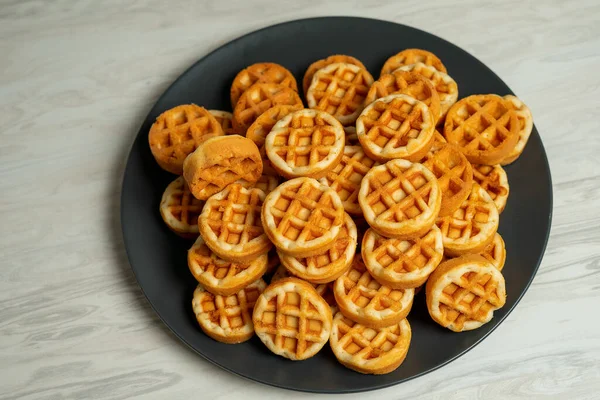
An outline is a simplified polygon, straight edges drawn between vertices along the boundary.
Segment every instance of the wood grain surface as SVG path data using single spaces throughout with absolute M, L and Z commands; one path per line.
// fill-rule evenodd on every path
M 600 3 L 596 1 L 438 1 L 388 2 L 373 0 L 349 1 L 173 1 L 68 1 L 0 0 L 0 399 L 196 399 L 252 399 L 307 398 L 306 394 L 290 392 L 246 381 L 217 368 L 181 344 L 152 311 L 134 279 L 123 248 L 119 219 L 119 194 L 125 159 L 141 122 L 158 97 L 179 74 L 211 50 L 243 34 L 272 24 L 303 17 L 340 14 L 373 17 L 407 24 L 436 34 L 467 50 L 493 69 L 530 107 L 550 160 L 554 189 L 554 219 L 547 253 L 531 287 L 515 311 L 490 337 L 460 359 L 428 375 L 388 389 L 344 397 L 348 399 L 410 398 L 439 399 L 529 399 L 533 398 L 600 399 L 600 101 Z

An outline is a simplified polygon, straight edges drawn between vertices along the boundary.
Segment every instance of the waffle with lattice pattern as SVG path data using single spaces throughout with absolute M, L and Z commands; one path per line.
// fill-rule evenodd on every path
M 195 198 L 190 191 L 183 177 L 179 177 L 168 185 L 163 194 L 160 205 L 160 212 L 164 221 L 170 229 L 179 235 L 186 238 L 193 238 L 197 237 L 199 233 L 198 226 L 198 217 L 202 211 L 204 202 Z
M 233 117 L 232 113 L 224 111 L 218 110 L 209 110 L 210 114 L 214 117 L 221 126 L 225 135 L 237 134 L 233 128 Z
M 493 200 L 497 207 L 499 213 L 502 213 L 506 205 L 509 196 L 510 188 L 506 171 L 499 165 L 490 166 L 486 165 L 473 165 L 473 175 L 474 181 L 484 188 Z
M 515 161 L 522 153 L 528 141 L 533 128 L 533 118 L 530 109 L 518 98 L 512 95 L 507 95 L 503 98 L 506 100 L 510 107 L 514 109 L 519 123 L 519 139 L 515 147 L 500 163 L 502 165 L 508 165 Z
M 335 63 L 346 63 L 355 65 L 364 69 L 367 69 L 359 60 L 351 56 L 343 55 L 333 55 L 323 59 L 319 60 L 311 64 L 307 69 L 304 76 L 303 81 L 303 90 L 306 96 L 314 75 L 318 70 Z
M 429 66 L 443 73 L 447 72 L 446 68 L 438 57 L 434 54 L 428 51 L 420 49 L 406 49 L 387 59 L 382 68 L 380 75 L 388 74 L 404 66 L 419 63 Z
M 247 67 L 238 73 L 234 79 L 230 90 L 231 104 L 233 109 L 244 92 L 255 83 L 268 83 L 277 84 L 291 89 L 298 92 L 297 83 L 292 73 L 284 67 L 275 63 L 257 63 Z

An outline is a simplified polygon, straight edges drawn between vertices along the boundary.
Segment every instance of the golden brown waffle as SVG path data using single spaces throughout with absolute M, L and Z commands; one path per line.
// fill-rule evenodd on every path
M 160 212 L 164 221 L 172 231 L 185 238 L 193 238 L 197 237 L 199 233 L 198 226 L 198 217 L 201 213 L 204 202 L 197 199 L 192 195 L 183 177 L 179 177 L 168 185 L 163 194 L 160 205 Z
M 266 287 L 266 284 L 261 278 L 232 295 L 228 296 L 215 295 L 205 290 L 203 286 L 199 284 L 194 292 L 192 303 L 192 307 L 201 328 L 207 335 L 216 340 L 225 343 L 240 343 L 249 340 L 254 334 L 252 319 L 252 313 L 256 300 Z
M 500 163 L 502 166 L 510 164 L 516 160 L 522 153 L 527 143 L 533 128 L 533 118 L 530 109 L 518 98 L 512 95 L 507 95 L 503 97 L 507 103 L 515 110 L 519 124 L 519 139 L 515 147 Z
M 448 142 L 460 148 L 470 162 L 476 164 L 494 165 L 499 163 L 513 151 L 518 140 L 520 127 L 516 112 L 508 106 L 508 102 L 498 95 L 487 94 L 489 95 L 474 95 L 461 99 L 449 111 L 445 121 L 444 130 L 444 135 Z
M 313 78 L 314 74 L 319 70 L 325 67 L 334 63 L 346 63 L 355 65 L 361 68 L 366 69 L 366 67 L 357 59 L 351 56 L 341 55 L 333 55 L 323 59 L 319 60 L 315 62 L 310 65 L 305 73 L 303 80 L 303 90 L 306 95 Z
M 470 195 L 453 214 L 448 216 L 438 218 L 436 224 L 440 229 L 443 235 L 445 254 L 452 257 L 470 253 L 478 253 L 484 250 L 493 239 L 498 227 L 499 221 L 499 214 L 497 208 L 488 193 L 479 185 L 479 184 L 474 183 Z
M 263 173 L 269 175 L 279 175 L 273 167 L 266 154 L 265 143 L 266 137 L 277 121 L 294 111 L 301 109 L 301 105 L 296 104 L 294 105 L 278 105 L 271 108 L 262 113 L 247 130 L 246 137 L 254 141 L 258 147 L 263 161 Z
M 442 194 L 436 178 L 430 170 L 420 164 L 398 159 L 373 168 L 363 177 L 359 194 L 359 203 L 364 213 L 364 217 L 371 227 L 384 236 L 405 239 L 422 236 L 429 230 L 437 218 L 440 208 Z
M 265 147 L 267 155 L 271 164 L 279 174 L 287 178 L 304 177 L 309 177 L 317 179 L 322 177 L 339 163 L 343 154 L 345 139 L 345 135 L 342 125 L 331 115 L 321 111 L 304 109 L 289 114 L 277 122 L 268 135 L 265 142 Z
M 383 328 L 369 328 L 344 317 L 342 313 L 337 313 L 334 318 L 330 341 L 330 345 L 338 361 L 348 368 L 364 374 L 385 374 L 393 371 L 401 365 L 407 354 L 411 340 L 412 333 L 408 322 L 405 318 L 397 324 Z
M 441 113 L 440 122 L 444 118 L 451 106 L 456 103 L 458 96 L 458 85 L 450 76 L 443 72 L 436 70 L 434 67 L 426 65 L 422 63 L 417 63 L 400 67 L 399 70 L 404 71 L 411 71 L 419 74 L 430 80 L 438 93 L 440 99 Z
M 255 188 L 247 189 L 239 184 L 233 184 L 208 199 L 198 220 L 199 230 L 207 246 L 220 257 L 228 261 L 247 263 L 259 256 L 268 252 L 271 248 L 272 244 L 264 232 L 261 221 L 261 208 L 266 195 L 262 190 Z
M 361 251 L 363 260 L 369 272 L 378 282 L 391 288 L 404 289 L 415 288 L 424 284 L 429 276 L 435 269 L 441 261 L 444 253 L 442 232 L 434 225 L 431 230 L 421 237 L 407 240 L 391 239 L 381 236 L 371 229 L 367 230 L 363 239 Z
M 439 216 L 443 217 L 452 214 L 466 199 L 471 191 L 473 183 L 473 168 L 469 162 L 459 149 L 452 145 L 446 144 L 436 143 L 437 151 L 428 153 L 422 161 L 423 165 L 432 171 L 438 180 L 439 185 L 442 192 L 442 198 Z
M 337 306 L 333 293 L 332 282 L 324 284 L 317 284 L 306 282 L 312 285 L 320 296 L 329 304 L 332 311 L 332 314 L 338 311 Z M 295 277 L 291 272 L 282 265 L 279 265 L 271 279 L 271 283 L 273 283 L 284 278 Z
M 478 254 L 467 255 L 444 262 L 431 275 L 426 286 L 426 300 L 429 313 L 437 323 L 453 331 L 458 332 L 475 329 L 492 320 L 494 311 L 504 306 L 506 299 L 505 280 L 500 271 Z
M 307 257 L 321 253 L 332 246 L 341 229 L 344 219 L 344 210 L 341 200 L 334 190 L 311 178 L 296 178 L 282 184 L 267 196 L 262 209 L 262 221 L 265 231 L 273 243 L 279 250 L 291 255 Z
M 420 49 L 406 49 L 387 59 L 382 69 L 380 75 L 388 74 L 404 66 L 419 63 L 429 66 L 443 73 L 447 72 L 446 68 L 438 57 L 434 54 L 428 51 Z
M 473 165 L 473 173 L 474 181 L 484 188 L 493 200 L 497 207 L 499 213 L 502 213 L 506 205 L 510 189 L 506 172 L 500 165 L 489 166 L 485 165 Z
M 395 94 L 376 100 L 365 108 L 358 119 L 356 125 L 358 138 L 366 154 L 372 159 L 383 162 L 398 158 L 402 158 L 415 162 L 421 160 L 430 149 L 433 143 L 435 127 L 433 117 L 427 106 L 414 98 L 403 94 Z
M 360 257 L 356 257 L 350 269 L 334 282 L 334 295 L 340 311 L 347 317 L 363 325 L 374 328 L 379 328 L 397 324 L 408 315 L 412 306 L 414 293 L 414 289 L 393 289 L 376 281 L 369 273 Z
M 441 115 L 441 105 L 439 96 L 435 88 L 430 80 L 418 73 L 407 71 L 398 70 L 388 74 L 382 75 L 378 80 L 374 82 L 369 91 L 365 103 L 368 105 L 377 99 L 385 97 L 392 94 L 406 94 L 426 104 L 432 114 L 435 124 Z
M 159 115 L 149 131 L 149 144 L 153 155 L 160 167 L 174 174 L 182 175 L 184 159 L 190 154 L 206 139 L 224 134 L 220 124 L 207 110 L 194 104 L 181 105 L 166 111 Z
M 256 83 L 267 83 L 278 84 L 298 92 L 297 83 L 292 73 L 284 67 L 278 64 L 272 63 L 256 63 L 240 71 L 234 79 L 230 91 L 232 109 L 234 108 L 242 94 L 251 86 Z
M 224 260 L 219 257 L 210 250 L 200 235 L 188 252 L 188 266 L 192 274 L 201 285 L 206 289 L 212 293 L 227 296 L 234 294 L 258 279 L 265 273 L 268 259 L 266 254 L 260 255 L 247 264 L 236 263 Z
M 224 111 L 218 110 L 209 110 L 210 114 L 214 117 L 221 126 L 225 135 L 237 134 L 233 128 L 232 121 L 233 117 L 232 113 Z
M 263 174 L 254 184 L 250 184 L 246 181 L 239 182 L 245 187 L 253 187 L 257 188 L 261 190 L 266 194 L 268 194 L 276 188 L 279 184 L 279 178 L 275 176 L 269 175 L 265 175 Z
M 346 214 L 343 226 L 332 247 L 328 250 L 320 254 L 309 257 L 296 257 L 280 252 L 279 256 L 282 264 L 294 275 L 315 284 L 321 284 L 333 281 L 345 272 L 350 266 L 356 253 L 357 239 L 357 235 L 356 226 L 350 216 Z
M 345 128 L 344 126 L 345 136 L 345 142 L 347 146 L 360 146 L 360 141 L 359 143 L 358 137 L 356 133 L 356 127 L 354 126 L 346 126 Z
M 244 180 L 249 184 L 255 183 L 262 174 L 262 162 L 258 148 L 251 140 L 237 135 L 229 135 L 209 139 L 204 142 L 185 160 L 183 173 L 191 191 L 196 198 L 204 200 L 223 189 L 227 186 L 240 180 Z
M 253 321 L 256 334 L 261 340 L 273 353 L 292 360 L 301 360 L 309 358 L 317 354 L 328 341 L 332 324 L 332 314 L 329 306 L 310 284 L 296 278 L 285 278 L 269 285 L 258 298 L 253 313 Z
M 327 175 L 319 180 L 322 184 L 326 185 L 336 191 L 342 200 L 345 211 L 353 215 L 363 215 L 358 200 L 358 195 L 362 179 L 367 172 L 374 166 L 379 164 L 367 157 L 360 146 L 345 146 L 343 155 L 339 164 L 326 174 Z
M 502 271 L 505 263 L 506 257 L 505 243 L 500 234 L 496 233 L 493 240 L 484 250 L 480 255 L 481 255 L 485 258 L 493 265 L 499 270 Z
M 237 133 L 241 135 L 245 135 L 248 129 L 261 114 L 270 108 L 279 105 L 292 105 L 301 108 L 303 107 L 302 101 L 296 92 L 290 88 L 270 83 L 257 83 L 246 90 L 239 99 L 234 109 L 233 116 L 233 126 Z
M 367 70 L 356 65 L 345 63 L 333 63 L 317 71 L 313 77 L 312 81 L 306 95 L 308 107 L 326 112 L 336 117 L 344 126 L 353 124 L 356 120 L 365 106 L 364 102 L 373 79 Z

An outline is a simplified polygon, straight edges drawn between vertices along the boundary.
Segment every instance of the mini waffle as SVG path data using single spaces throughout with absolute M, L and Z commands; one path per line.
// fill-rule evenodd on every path
M 348 368 L 364 374 L 384 374 L 392 372 L 400 366 L 406 357 L 411 340 L 411 327 L 405 318 L 397 324 L 383 328 L 369 328 L 344 317 L 342 313 L 337 313 L 334 318 L 330 341 L 330 345 L 338 361 Z
M 265 273 L 267 266 L 268 259 L 266 254 L 260 255 L 247 264 L 236 263 L 224 260 L 219 257 L 210 250 L 200 235 L 188 252 L 188 266 L 192 274 L 201 285 L 206 289 L 212 293 L 227 296 L 234 294 L 258 279 Z
M 266 254 L 273 245 L 264 232 L 261 220 L 261 208 L 266 195 L 262 190 L 255 188 L 247 189 L 239 184 L 233 184 L 208 199 L 198 220 L 200 233 L 204 239 L 207 246 L 220 257 L 226 260 L 237 262 L 247 263 L 262 254 Z
M 341 200 L 334 190 L 310 178 L 296 178 L 282 184 L 267 196 L 262 208 L 262 221 L 265 231 L 271 240 L 279 250 L 291 255 L 306 257 L 322 253 L 332 246 L 341 229 L 344 219 L 344 210 Z
M 464 155 L 455 146 L 438 142 L 435 144 L 437 148 L 435 152 L 428 153 L 422 161 L 423 165 L 433 172 L 437 179 L 442 193 L 442 198 L 439 216 L 443 217 L 452 214 L 466 199 L 471 191 L 473 183 L 473 169 L 471 165 Z
M 247 130 L 246 137 L 254 141 L 258 147 L 263 161 L 263 173 L 269 175 L 279 175 L 273 167 L 268 159 L 266 152 L 265 145 L 266 136 L 267 136 L 277 121 L 294 111 L 301 109 L 301 105 L 296 104 L 294 105 L 278 105 L 271 108 L 262 113 Z
M 262 162 L 258 148 L 251 140 L 237 135 L 228 135 L 209 139 L 202 143 L 184 162 L 184 177 L 193 195 L 200 200 L 205 200 L 214 194 L 220 191 L 230 184 L 243 180 L 253 185 L 262 174 Z
M 356 127 L 358 138 L 366 154 L 372 159 L 383 162 L 393 159 L 402 158 L 415 162 L 423 158 L 430 149 L 433 143 L 435 127 L 433 117 L 427 106 L 414 98 L 403 94 L 395 94 L 377 100 L 366 107 L 357 120 Z
M 484 250 L 493 239 L 498 227 L 499 221 L 499 214 L 496 206 L 487 192 L 479 185 L 475 183 L 469 196 L 453 214 L 448 216 L 438 218 L 436 224 L 440 229 L 443 235 L 445 254 L 452 257 L 470 253 L 478 253 Z
M 260 115 L 270 108 L 279 105 L 291 105 L 303 108 L 302 102 L 296 91 L 287 87 L 271 83 L 258 83 L 253 85 L 244 92 L 238 101 L 234 109 L 233 116 L 233 126 L 236 132 L 241 135 L 245 135 L 248 129 Z
M 321 111 L 305 109 L 289 114 L 277 122 L 266 137 L 265 146 L 267 155 L 272 165 L 278 173 L 287 178 L 303 177 L 320 178 L 338 164 L 343 154 L 345 139 L 345 135 L 342 125 L 331 115 Z
M 326 174 L 326 176 L 320 179 L 321 183 L 326 185 L 336 191 L 342 200 L 345 211 L 353 215 L 363 215 L 358 200 L 358 196 L 361 182 L 364 176 L 372 167 L 379 164 L 368 158 L 360 146 L 345 146 L 343 155 L 339 164 Z
M 500 271 L 479 255 L 472 254 L 453 259 L 442 263 L 429 278 L 426 287 L 426 300 L 429 313 L 437 323 L 453 331 L 458 332 L 475 329 L 492 320 L 494 311 L 504 306 L 506 299 L 505 280 Z
M 498 95 L 487 94 L 489 95 L 474 95 L 461 99 L 449 111 L 445 121 L 444 130 L 444 135 L 449 143 L 456 145 L 465 155 L 470 162 L 476 164 L 494 165 L 499 163 L 513 151 L 518 141 L 520 127 L 516 112 L 508 106 L 508 102 Z
M 514 149 L 508 155 L 499 163 L 504 166 L 512 163 L 521 155 L 527 143 L 533 128 L 533 118 L 530 109 L 516 97 L 511 95 L 507 95 L 503 97 L 514 110 L 515 110 L 519 124 L 519 139 Z
M 441 261 L 444 253 L 442 232 L 434 225 L 431 230 L 422 237 L 408 240 L 389 239 L 378 234 L 372 229 L 367 230 L 363 239 L 361 252 L 363 260 L 369 272 L 378 282 L 391 288 L 404 289 L 415 288 L 424 284 L 429 276 L 435 269 Z
M 193 238 L 197 237 L 199 233 L 198 226 L 198 217 L 201 213 L 204 202 L 197 199 L 192 195 L 183 177 L 179 177 L 168 185 L 163 194 L 160 206 L 160 212 L 164 221 L 170 229 L 179 235 L 185 238 Z
M 344 55 L 333 55 L 323 59 L 319 60 L 311 64 L 306 71 L 303 80 L 303 90 L 306 95 L 313 78 L 314 74 L 319 70 L 329 65 L 336 63 L 346 63 L 355 65 L 361 68 L 366 69 L 366 67 L 357 59 L 353 57 Z
M 510 189 L 506 172 L 500 165 L 489 166 L 485 165 L 473 165 L 473 173 L 474 181 L 484 188 L 493 200 L 497 207 L 499 213 L 502 213 L 506 205 Z
M 199 284 L 194 292 L 192 306 L 194 312 L 197 320 L 201 328 L 207 335 L 216 340 L 225 343 L 240 343 L 249 340 L 254 334 L 254 330 L 252 320 L 252 314 L 255 303 L 259 296 L 266 287 L 266 284 L 261 278 L 232 295 L 228 296 L 215 295 L 205 290 L 203 286 Z
M 359 202 L 366 220 L 372 228 L 383 236 L 404 239 L 423 236 L 434 223 L 439 213 L 442 194 L 435 175 L 428 169 L 421 164 L 398 159 L 371 169 L 362 180 L 359 195 Z
M 233 115 L 229 112 L 218 110 L 209 110 L 209 112 L 217 121 L 220 124 L 225 135 L 235 134 L 236 133 L 234 129 L 232 123 Z
M 313 77 L 311 84 L 307 92 L 306 96 L 309 107 L 315 109 L 327 112 L 335 117 L 344 125 L 350 125 L 354 123 L 365 106 L 364 102 L 368 92 L 369 88 L 373 82 L 373 78 L 366 69 L 347 63 L 333 63 L 317 71 Z
M 408 315 L 412 306 L 414 294 L 414 289 L 393 289 L 376 281 L 367 270 L 360 257 L 356 257 L 350 269 L 334 282 L 334 295 L 341 313 L 348 318 L 368 327 L 379 328 L 397 324 Z
M 309 257 L 294 257 L 281 252 L 279 254 L 281 262 L 293 275 L 306 280 L 312 283 L 319 284 L 330 282 L 335 280 L 349 268 L 356 252 L 357 240 L 357 232 L 356 227 L 351 217 L 346 214 L 343 226 L 333 246 L 328 250 L 320 254 Z
M 365 102 L 367 105 L 380 98 L 386 97 L 392 94 L 403 94 L 408 95 L 426 104 L 429 108 L 435 124 L 441 115 L 441 105 L 439 96 L 435 88 L 430 80 L 418 73 L 407 71 L 397 70 L 389 74 L 382 75 L 378 80 L 374 82 L 369 91 Z
M 385 63 L 381 71 L 380 75 L 388 74 L 404 66 L 419 63 L 432 67 L 441 72 L 446 73 L 447 71 L 440 59 L 432 53 L 428 51 L 420 49 L 406 49 L 389 58 Z
M 183 174 L 183 165 L 185 158 L 195 150 L 206 139 L 224 134 L 220 124 L 207 110 L 194 104 L 181 105 L 166 111 L 159 115 L 149 131 L 149 144 L 153 155 L 160 167 L 174 174 L 179 175 Z
M 256 63 L 240 71 L 234 79 L 230 91 L 232 109 L 235 107 L 239 99 L 245 91 L 255 83 L 267 83 L 278 84 L 298 92 L 297 83 L 292 73 L 284 67 L 278 64 L 272 63 Z
M 502 271 L 505 263 L 506 257 L 505 243 L 500 234 L 496 233 L 493 240 L 484 250 L 480 255 L 481 255 L 485 258 L 493 265 L 499 270 Z
M 329 306 L 310 284 L 295 278 L 285 278 L 269 285 L 259 297 L 255 305 L 253 316 L 254 327 L 257 335 L 261 340 L 273 353 L 292 360 L 302 360 L 315 356 L 328 341 L 332 324 L 332 314 Z

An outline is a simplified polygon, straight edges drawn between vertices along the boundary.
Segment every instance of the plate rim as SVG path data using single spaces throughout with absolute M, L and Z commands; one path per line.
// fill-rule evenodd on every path
M 131 253 L 130 244 L 125 233 L 124 212 L 123 207 L 126 178 L 131 167 L 131 155 L 146 120 L 151 117 L 158 102 L 172 91 L 178 81 L 188 75 L 196 66 L 215 53 L 240 41 L 264 31 L 293 23 L 308 22 L 327 19 L 344 20 L 359 20 L 396 25 L 411 29 L 425 34 L 455 48 L 466 55 L 472 58 L 482 67 L 489 71 L 513 93 L 509 86 L 489 67 L 473 55 L 462 48 L 434 34 L 412 26 L 383 19 L 353 16 L 336 15 L 334 16 L 320 16 L 287 20 L 253 30 L 235 38 L 215 48 L 202 56 L 176 77 L 158 97 L 143 120 L 133 138 L 127 154 L 126 162 L 121 178 L 119 202 L 119 219 L 121 226 L 120 230 L 129 265 L 136 279 L 136 283 L 143 294 L 146 301 L 163 324 L 187 347 L 207 361 L 223 370 L 250 381 L 286 390 L 309 393 L 338 394 L 355 393 L 361 393 L 383 389 L 401 384 L 435 371 L 451 363 L 473 349 L 492 334 L 506 319 L 518 305 L 528 291 L 534 280 L 545 255 L 552 227 L 554 198 L 551 170 L 546 150 L 540 134 L 534 123 L 533 128 L 539 136 L 542 153 L 542 159 L 548 174 L 548 199 L 549 203 L 548 226 L 539 258 L 531 276 L 523 290 L 516 298 L 514 303 L 489 331 L 486 335 L 480 338 L 462 351 L 434 367 L 398 381 L 357 389 L 348 389 L 324 390 L 294 387 L 286 386 L 259 378 L 251 377 L 219 363 L 203 354 L 171 327 L 157 310 L 139 281 L 138 273 L 131 260 Z

